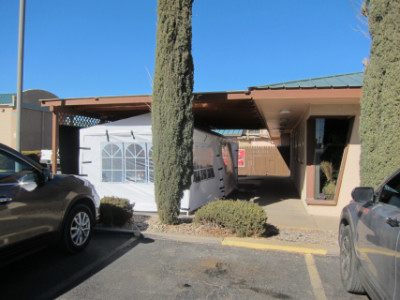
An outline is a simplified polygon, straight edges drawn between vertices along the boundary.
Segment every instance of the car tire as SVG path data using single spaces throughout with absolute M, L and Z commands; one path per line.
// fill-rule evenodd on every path
M 67 217 L 63 230 L 62 245 L 65 250 L 70 253 L 76 253 L 81 251 L 88 245 L 90 241 L 92 236 L 93 222 L 93 217 L 90 208 L 84 204 L 76 204 L 70 211 Z
M 361 294 L 365 292 L 359 277 L 358 272 L 356 266 L 356 260 L 351 231 L 349 226 L 342 224 L 340 227 L 340 270 L 342 283 L 346 291 L 348 292 Z

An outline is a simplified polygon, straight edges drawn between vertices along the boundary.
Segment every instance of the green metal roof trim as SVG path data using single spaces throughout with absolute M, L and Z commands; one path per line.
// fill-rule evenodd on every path
M 17 95 L 12 93 L 9 93 L 5 94 L 0 94 L 0 105 L 13 105 L 13 96 L 15 96 Z
M 362 87 L 364 72 L 358 72 L 356 73 L 351 73 L 331 76 L 314 78 L 301 80 L 284 82 L 266 85 L 251 87 L 248 89 L 288 89 L 311 88 L 343 88 L 348 87 L 353 88 L 358 87 Z
M 225 135 L 223 136 L 230 135 L 236 135 L 240 136 L 242 134 L 243 130 L 235 129 L 223 129 L 225 130 L 217 129 L 219 130 L 215 129 L 213 130 L 211 130 L 221 135 Z

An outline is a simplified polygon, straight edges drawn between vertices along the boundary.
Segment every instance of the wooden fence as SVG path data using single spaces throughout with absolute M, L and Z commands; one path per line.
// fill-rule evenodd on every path
M 270 145 L 239 145 L 239 158 L 238 175 L 258 175 L 283 176 L 290 176 L 290 171 L 287 165 L 278 149 L 275 145 L 271 143 Z

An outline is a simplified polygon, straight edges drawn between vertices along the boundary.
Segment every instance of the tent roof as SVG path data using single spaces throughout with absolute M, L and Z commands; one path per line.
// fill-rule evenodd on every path
M 88 135 L 96 135 L 100 134 L 103 135 L 107 133 L 110 134 L 143 134 L 147 135 L 151 134 L 151 113 L 148 113 L 141 115 L 120 120 L 90 127 L 80 129 L 81 132 Z

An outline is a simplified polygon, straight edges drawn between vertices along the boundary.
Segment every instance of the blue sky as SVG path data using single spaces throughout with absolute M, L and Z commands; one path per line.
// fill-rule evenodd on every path
M 362 60 L 369 55 L 370 40 L 357 29 L 366 29 L 357 18 L 358 8 L 349 0 L 308 0 L 304 1 L 292 0 L 279 1 L 261 0 L 194 0 L 192 23 L 193 28 L 192 51 L 195 66 L 194 91 L 199 92 L 246 90 L 250 86 L 362 71 Z M 151 94 L 156 42 L 157 0 L 26 0 L 25 56 L 23 89 L 45 89 L 62 98 L 99 96 Z M 17 70 L 19 0 L 0 0 L 0 89 L 0 93 L 16 92 Z

